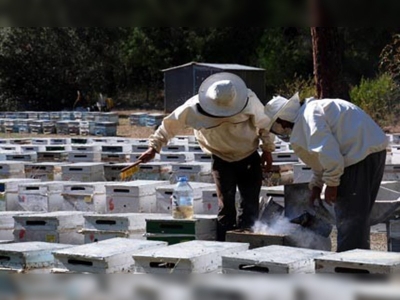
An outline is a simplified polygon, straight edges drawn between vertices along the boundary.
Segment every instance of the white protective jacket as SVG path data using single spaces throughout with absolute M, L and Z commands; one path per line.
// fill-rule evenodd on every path
M 385 150 L 388 144 L 387 137 L 381 129 L 365 112 L 355 105 L 347 101 L 338 99 L 308 99 L 305 104 L 301 107 L 293 128 L 290 140 L 292 147 L 295 152 L 303 162 L 312 168 L 314 175 L 310 184 L 310 189 L 314 186 L 322 187 L 324 183 L 328 186 L 338 186 L 345 167 L 353 165 L 365 159 L 368 155 Z
M 204 115 L 199 110 L 198 103 L 199 105 L 198 94 L 191 98 L 164 119 L 161 125 L 158 129 L 149 139 L 149 146 L 160 152 L 161 148 L 183 128 L 193 128 L 196 137 L 200 146 L 204 152 L 215 155 L 226 161 L 231 162 L 239 161 L 247 157 L 256 151 L 259 147 L 264 151 L 271 152 L 275 150 L 274 137 L 266 129 L 271 120 L 264 113 L 264 107 L 254 92 L 248 89 L 248 103 L 241 113 L 231 117 L 216 118 Z

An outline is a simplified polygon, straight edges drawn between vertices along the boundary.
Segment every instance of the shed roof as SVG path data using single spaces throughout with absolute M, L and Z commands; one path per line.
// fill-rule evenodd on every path
M 229 64 L 209 63 L 190 62 L 185 64 L 165 69 L 162 70 L 162 72 L 170 71 L 171 70 L 189 66 L 194 65 L 202 66 L 220 69 L 225 70 L 239 70 L 260 71 L 265 71 L 265 69 L 248 66 L 237 64 Z

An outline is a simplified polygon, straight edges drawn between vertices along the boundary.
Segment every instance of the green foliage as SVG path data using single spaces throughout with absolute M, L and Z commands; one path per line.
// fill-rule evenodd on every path
M 388 73 L 398 82 L 400 81 L 400 34 L 395 34 L 391 42 L 387 45 L 385 47 L 382 51 L 380 59 L 380 68 L 384 71 Z
M 389 74 L 383 74 L 374 79 L 362 79 L 359 85 L 352 88 L 350 92 L 351 101 L 363 109 L 381 125 L 387 125 L 392 124 L 398 120 L 395 119 L 400 109 L 399 102 L 400 98 L 399 87 Z
M 299 92 L 300 98 L 300 99 L 304 99 L 312 97 L 316 97 L 316 88 L 314 79 L 310 77 L 308 78 L 303 78 L 303 77 L 296 74 L 294 78 L 291 80 L 284 80 L 283 84 L 277 89 L 277 94 L 286 97 L 290 97 L 296 93 L 297 92 Z

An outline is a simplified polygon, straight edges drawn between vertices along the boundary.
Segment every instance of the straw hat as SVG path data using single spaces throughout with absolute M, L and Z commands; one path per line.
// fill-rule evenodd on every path
M 243 80 L 238 76 L 231 73 L 223 72 L 214 74 L 204 80 L 199 89 L 199 103 L 202 109 L 207 113 L 213 116 L 220 117 L 228 117 L 233 116 L 241 112 L 246 106 L 248 99 L 248 90 Z
M 269 124 L 267 129 L 269 130 L 278 118 L 294 123 L 300 109 L 300 102 L 299 93 L 297 93 L 289 99 L 279 96 L 275 97 L 268 102 L 265 107 L 264 112 L 271 120 Z

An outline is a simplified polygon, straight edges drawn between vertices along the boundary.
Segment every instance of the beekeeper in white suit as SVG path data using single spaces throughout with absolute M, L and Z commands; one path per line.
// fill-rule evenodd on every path
M 218 241 L 224 241 L 226 232 L 238 228 L 247 229 L 253 226 L 258 217 L 259 209 L 259 196 L 262 183 L 262 166 L 267 170 L 272 166 L 272 157 L 271 153 L 275 148 L 273 137 L 266 129 L 270 121 L 263 112 L 264 106 L 253 91 L 249 90 L 244 81 L 238 76 L 231 73 L 223 72 L 214 74 L 205 79 L 199 89 L 199 93 L 174 110 L 171 114 L 164 119 L 161 125 L 154 134 L 149 137 L 149 149 L 140 156 L 139 160 L 145 163 L 149 161 L 183 128 L 192 128 L 199 144 L 203 151 L 212 155 L 212 170 L 218 196 L 219 206 L 217 229 L 217 237 Z M 238 188 L 241 198 L 241 215 L 237 215 L 235 203 L 235 195 Z M 260 157 L 258 150 L 263 151 Z
M 268 102 L 265 108 L 265 113 L 271 120 L 269 127 L 270 131 L 278 135 L 289 135 L 292 148 L 299 158 L 313 170 L 313 176 L 309 186 L 312 191 L 311 202 L 320 199 L 323 185 L 326 185 L 324 200 L 329 205 L 334 205 L 336 217 L 338 252 L 354 249 L 370 249 L 370 214 L 378 192 L 383 175 L 386 156 L 387 139 L 384 133 L 380 128 L 362 109 L 347 101 L 339 99 L 307 99 L 302 105 L 298 93 L 289 99 L 278 96 Z

